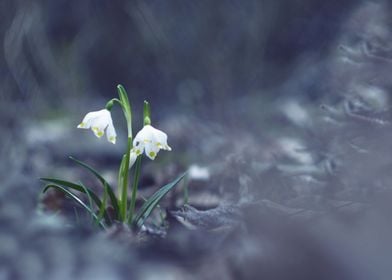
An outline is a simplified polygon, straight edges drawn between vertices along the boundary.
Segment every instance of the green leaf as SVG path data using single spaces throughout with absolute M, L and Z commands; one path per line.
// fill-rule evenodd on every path
M 125 172 L 125 163 L 127 159 L 127 156 L 125 155 L 123 155 L 122 158 L 120 165 L 118 176 L 118 188 L 120 191 L 123 185 L 123 181 Z
M 128 182 L 129 155 L 128 153 L 124 155 L 123 154 L 122 160 L 120 166 L 118 181 L 118 188 L 120 191 L 120 196 L 121 198 L 119 204 L 120 202 L 120 207 L 119 213 L 118 215 L 120 220 L 125 221 L 127 212 Z
M 77 184 L 64 180 L 57 179 L 53 178 L 40 178 L 40 180 L 56 184 L 61 186 L 70 188 L 86 194 L 87 194 L 86 191 L 88 192 L 92 199 L 94 201 L 98 208 L 101 206 L 101 202 L 99 198 L 91 189 L 84 187 L 79 184 Z
M 90 196 L 89 192 L 85 186 L 81 183 L 80 184 L 83 188 L 84 189 L 84 193 L 85 193 L 88 199 L 89 204 L 89 208 L 92 210 L 94 209 L 93 202 L 91 195 Z M 101 203 L 101 208 L 103 204 L 104 203 Z
M 98 219 L 100 222 L 103 218 L 106 211 L 107 199 L 107 192 L 105 188 L 104 190 L 104 195 L 103 193 L 102 203 L 98 213 Z
M 67 187 L 78 191 L 84 193 L 89 196 L 90 196 L 96 205 L 98 209 L 100 209 L 102 205 L 102 203 L 98 196 L 90 189 L 86 187 L 79 184 L 77 184 L 64 180 L 57 179 L 53 178 L 40 178 L 40 180 L 52 183 L 63 187 Z M 105 210 L 105 219 L 108 224 L 111 224 L 111 219 L 110 219 Z
M 106 229 L 106 228 L 105 224 L 101 221 L 98 220 L 98 218 L 92 209 L 85 204 L 82 200 L 70 191 L 68 190 L 64 187 L 54 184 L 50 184 L 46 185 L 43 191 L 44 194 L 49 188 L 53 188 L 58 190 L 64 193 L 68 196 L 75 202 L 87 211 L 88 211 L 94 220 L 96 220 L 99 225 L 104 229 Z
M 168 184 L 162 187 L 149 198 L 143 205 L 138 212 L 133 221 L 133 224 L 138 225 L 136 226 L 140 227 L 144 224 L 145 220 L 149 217 L 162 198 L 174 187 L 175 187 L 186 174 L 186 172 L 176 178 L 175 180 Z
M 132 138 L 132 112 L 131 107 L 127 93 L 124 87 L 120 84 L 116 86 L 118 87 L 117 88 L 118 94 L 121 102 L 123 111 L 127 122 L 128 136 L 130 138 Z
M 118 201 L 114 193 L 112 188 L 108 182 L 100 175 L 100 173 L 93 168 L 87 164 L 75 158 L 70 156 L 69 158 L 79 165 L 83 167 L 89 171 L 97 177 L 97 178 L 102 184 L 104 188 L 104 192 L 105 190 L 109 196 L 112 205 L 114 209 L 117 220 L 119 217 L 119 208 Z

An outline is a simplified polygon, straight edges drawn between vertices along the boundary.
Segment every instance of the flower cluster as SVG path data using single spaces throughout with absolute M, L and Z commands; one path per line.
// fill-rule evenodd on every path
M 107 102 L 105 108 L 97 111 L 93 111 L 86 114 L 81 122 L 77 127 L 83 129 L 91 129 L 97 138 L 101 138 L 106 134 L 107 140 L 115 145 L 117 136 L 111 114 L 111 110 L 115 104 L 119 105 L 123 111 L 127 126 L 127 144 L 118 169 L 118 174 L 117 187 L 118 195 L 115 194 L 115 190 L 107 180 L 96 170 L 88 164 L 74 158 L 70 157 L 75 163 L 92 173 L 101 183 L 103 190 L 103 196 L 102 197 L 88 186 L 83 184 L 55 178 L 41 178 L 46 184 L 43 190 L 44 194 L 49 189 L 53 188 L 63 193 L 88 212 L 97 226 L 105 229 L 119 222 L 131 226 L 132 229 L 141 229 L 145 221 L 152 213 L 155 208 L 159 205 L 159 201 L 179 183 L 187 173 L 183 173 L 171 182 L 161 187 L 140 206 L 136 204 L 138 194 L 139 180 L 141 172 L 141 158 L 143 153 L 153 161 L 161 149 L 171 151 L 167 141 L 167 137 L 166 133 L 151 126 L 151 112 L 148 100 L 143 102 L 143 127 L 133 138 L 132 127 L 132 111 L 127 92 L 122 85 L 117 85 L 117 89 L 119 98 L 113 98 Z M 87 204 L 79 197 L 80 193 L 88 196 L 90 204 Z M 132 191 L 128 196 L 129 187 Z M 130 177 L 130 171 L 133 171 L 132 177 Z
M 160 150 L 164 150 L 171 151 L 171 149 L 167 143 L 167 134 L 162 131 L 157 129 L 150 125 L 145 125 L 136 135 L 133 141 L 133 147 L 130 152 L 130 168 L 134 163 L 138 156 L 145 152 L 145 155 L 152 160 L 154 160 Z M 105 109 L 101 109 L 103 110 L 90 112 L 86 115 L 81 123 L 76 127 L 84 129 L 91 129 L 98 138 L 102 137 L 106 131 L 107 140 L 115 145 L 116 141 L 116 133 L 111 116 L 110 110 Z

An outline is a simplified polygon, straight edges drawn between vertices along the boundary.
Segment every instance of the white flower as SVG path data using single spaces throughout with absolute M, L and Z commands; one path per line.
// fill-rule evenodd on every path
M 154 160 L 158 153 L 160 149 L 165 150 L 171 151 L 171 149 L 167 143 L 167 134 L 155 128 L 150 125 L 145 125 L 142 130 L 137 133 L 133 141 L 133 147 L 130 154 L 130 168 L 134 163 L 138 156 L 145 152 L 146 156 L 153 160 Z
M 115 145 L 116 139 L 116 132 L 112 120 L 110 111 L 106 109 L 103 109 L 99 111 L 90 112 L 86 115 L 81 123 L 76 127 L 78 128 L 87 129 L 91 128 L 95 135 L 99 138 L 104 135 L 104 130 L 106 129 L 107 140 Z

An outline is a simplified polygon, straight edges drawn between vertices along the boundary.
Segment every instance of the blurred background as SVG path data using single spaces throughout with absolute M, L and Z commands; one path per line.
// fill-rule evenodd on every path
M 337 1 L 295 0 L 291 1 L 257 0 L 182 1 L 178 0 L 147 1 L 1 0 L 0 5 L 0 35 L 2 46 L 0 56 L 0 179 L 0 279 L 132 279 L 154 279 L 165 274 L 170 279 L 289 279 L 390 279 L 391 240 L 390 200 L 391 190 L 391 134 L 392 4 L 387 0 L 355 0 Z M 219 220 L 219 224 L 241 223 L 241 229 L 212 235 L 209 228 L 194 222 L 199 231 L 178 230 L 165 240 L 143 248 L 123 247 L 117 238 L 109 238 L 88 228 L 71 226 L 75 217 L 71 206 L 68 215 L 52 215 L 43 210 L 40 177 L 49 176 L 78 180 L 84 179 L 82 172 L 73 166 L 67 157 L 73 155 L 99 168 L 112 183 L 116 180 L 115 170 L 124 148 L 126 127 L 119 108 L 114 109 L 114 121 L 119 135 L 116 147 L 75 127 L 87 112 L 101 109 L 108 100 L 117 96 L 116 84 L 124 85 L 131 99 L 135 118 L 135 131 L 140 130 L 143 99 L 151 102 L 153 125 L 167 132 L 172 153 L 161 152 L 156 162 L 145 161 L 143 184 L 157 186 L 170 180 L 178 173 L 193 166 L 189 184 L 191 211 L 217 209 L 217 218 L 229 216 L 230 222 Z M 166 204 L 174 211 L 183 204 L 180 192 Z M 66 206 L 52 206 L 58 202 L 52 199 L 50 205 L 59 211 Z M 275 215 L 285 220 L 284 226 L 276 223 Z M 200 248 L 193 240 L 206 244 Z M 193 216 L 182 215 L 191 222 Z M 300 218 L 292 223 L 292 215 Z

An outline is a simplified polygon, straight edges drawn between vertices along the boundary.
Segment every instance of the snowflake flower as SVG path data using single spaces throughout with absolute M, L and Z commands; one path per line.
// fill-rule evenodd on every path
M 158 153 L 160 149 L 165 150 L 171 151 L 171 149 L 167 143 L 167 137 L 166 133 L 162 132 L 162 131 L 155 128 L 150 125 L 145 125 L 142 130 L 137 133 L 133 141 L 133 147 L 130 154 L 130 166 L 132 166 L 136 160 L 138 156 L 145 152 L 146 156 L 153 160 L 154 160 Z
M 111 116 L 110 110 L 105 109 L 101 109 L 103 110 L 97 111 L 89 112 L 84 118 L 82 122 L 76 127 L 78 128 L 87 129 L 91 128 L 91 129 L 98 138 L 102 137 L 106 128 L 106 135 L 108 141 L 114 144 L 116 143 L 116 133 Z

